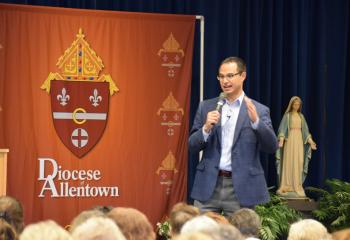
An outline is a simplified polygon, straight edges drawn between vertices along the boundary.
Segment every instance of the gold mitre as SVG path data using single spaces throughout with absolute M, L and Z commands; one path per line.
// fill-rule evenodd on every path
M 160 56 L 162 52 L 167 52 L 171 53 L 173 52 L 177 52 L 182 54 L 182 58 L 184 56 L 184 52 L 183 49 L 180 48 L 180 45 L 174 37 L 172 33 L 170 33 L 170 35 L 167 40 L 162 44 L 163 48 L 158 51 L 158 55 Z
M 157 114 L 160 115 L 161 111 L 179 111 L 183 114 L 182 115 L 184 114 L 184 110 L 181 108 L 179 108 L 179 104 L 174 97 L 171 91 L 168 96 L 162 104 L 163 107 L 159 109 L 158 110 Z
M 112 95 L 119 90 L 113 81 L 109 74 L 102 74 L 100 77 L 100 73 L 104 67 L 103 63 L 101 59 L 89 45 L 87 41 L 84 39 L 85 37 L 81 28 L 76 36 L 77 37 L 71 45 L 58 60 L 56 65 L 60 71 L 59 73 L 54 73 L 50 72 L 49 75 L 41 87 L 41 88 L 46 90 L 48 93 L 50 90 L 50 81 L 53 80 L 75 81 L 98 82 L 108 82 L 109 84 L 110 95 Z
M 169 151 L 168 155 L 166 157 L 162 162 L 160 167 L 157 169 L 156 173 L 159 175 L 160 170 L 165 170 L 174 171 L 174 173 L 177 173 L 178 171 L 175 167 L 176 160 L 174 155 L 173 155 L 172 151 Z

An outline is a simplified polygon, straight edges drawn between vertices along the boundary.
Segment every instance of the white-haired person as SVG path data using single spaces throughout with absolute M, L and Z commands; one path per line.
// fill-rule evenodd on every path
M 124 240 L 126 239 L 119 228 L 114 222 L 114 221 L 108 218 L 102 217 L 92 217 L 87 220 L 81 224 L 79 225 L 73 230 L 72 235 L 74 240 L 95 240 L 99 239 L 108 240 Z
M 210 236 L 214 240 L 244 240 L 245 238 L 236 227 L 230 224 L 219 224 L 219 228 L 218 229 L 204 230 L 203 232 Z
M 311 219 L 304 219 L 299 221 L 292 224 L 289 231 L 288 240 L 331 240 L 332 238 L 323 224 L 315 220 Z
M 93 210 L 86 210 L 81 212 L 74 218 L 69 226 L 69 232 L 73 232 L 75 228 L 89 219 L 93 217 L 106 217 L 104 213 L 98 210 L 97 210 L 91 209 Z
M 207 216 L 202 215 L 193 218 L 185 223 L 182 228 L 180 232 L 182 234 L 196 232 L 200 232 L 206 230 L 214 229 L 218 229 L 219 228 L 219 224 L 214 220 L 211 218 Z
M 214 239 L 210 236 L 204 233 L 200 232 L 193 232 L 191 233 L 182 234 L 176 235 L 176 236 L 171 239 L 173 240 L 212 240 Z
M 200 233 L 204 234 L 209 237 L 213 240 L 242 240 L 244 239 L 239 230 L 235 227 L 229 224 L 225 224 L 219 223 L 213 219 L 205 215 L 201 215 L 192 219 L 185 223 L 181 230 L 180 236 L 189 234 Z
M 26 226 L 20 236 L 20 240 L 72 240 L 72 238 L 70 234 L 63 228 L 53 221 L 51 220 L 46 220 L 48 221 L 43 221 Z

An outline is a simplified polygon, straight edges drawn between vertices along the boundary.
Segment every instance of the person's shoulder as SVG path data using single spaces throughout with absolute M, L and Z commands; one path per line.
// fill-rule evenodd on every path
M 216 103 L 217 105 L 218 98 L 213 98 L 211 99 L 207 99 L 200 102 L 197 109 L 199 109 L 196 111 L 207 112 L 214 110 L 216 107 Z
M 218 97 L 216 97 L 214 98 L 208 99 L 201 101 L 201 104 L 206 106 L 207 105 L 213 105 L 214 104 L 215 105 L 218 101 Z
M 299 117 L 300 115 L 301 119 L 305 121 L 305 117 L 300 111 L 299 113 Z
M 269 107 L 257 101 L 258 100 L 251 99 L 254 104 L 255 105 L 257 109 L 269 109 Z

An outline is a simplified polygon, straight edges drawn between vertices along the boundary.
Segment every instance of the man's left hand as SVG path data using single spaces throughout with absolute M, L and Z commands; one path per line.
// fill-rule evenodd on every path
M 259 118 L 258 114 L 256 110 L 256 108 L 252 101 L 252 100 L 245 96 L 244 98 L 247 108 L 248 115 L 252 123 L 255 123 L 258 119 Z

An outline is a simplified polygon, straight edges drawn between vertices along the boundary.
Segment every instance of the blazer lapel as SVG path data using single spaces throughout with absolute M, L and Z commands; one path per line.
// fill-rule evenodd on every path
M 241 105 L 237 121 L 235 129 L 234 137 L 232 147 L 234 147 L 244 123 L 246 120 L 248 115 L 245 101 L 243 100 L 241 104 Z
M 214 126 L 217 136 L 219 145 L 221 149 L 222 132 L 221 117 L 223 116 L 221 116 L 218 123 Z M 220 112 L 220 116 L 222 113 L 222 107 L 219 112 Z
M 213 134 L 213 135 L 215 134 L 218 140 L 219 144 L 218 144 L 221 149 L 221 146 L 221 128 L 221 118 L 218 123 L 212 128 Z M 207 105 L 206 110 L 206 112 L 212 111 L 216 109 L 217 103 L 219 99 L 218 96 L 214 101 Z M 222 113 L 222 107 L 219 112 Z M 205 116 L 204 122 L 205 120 L 207 116 Z

